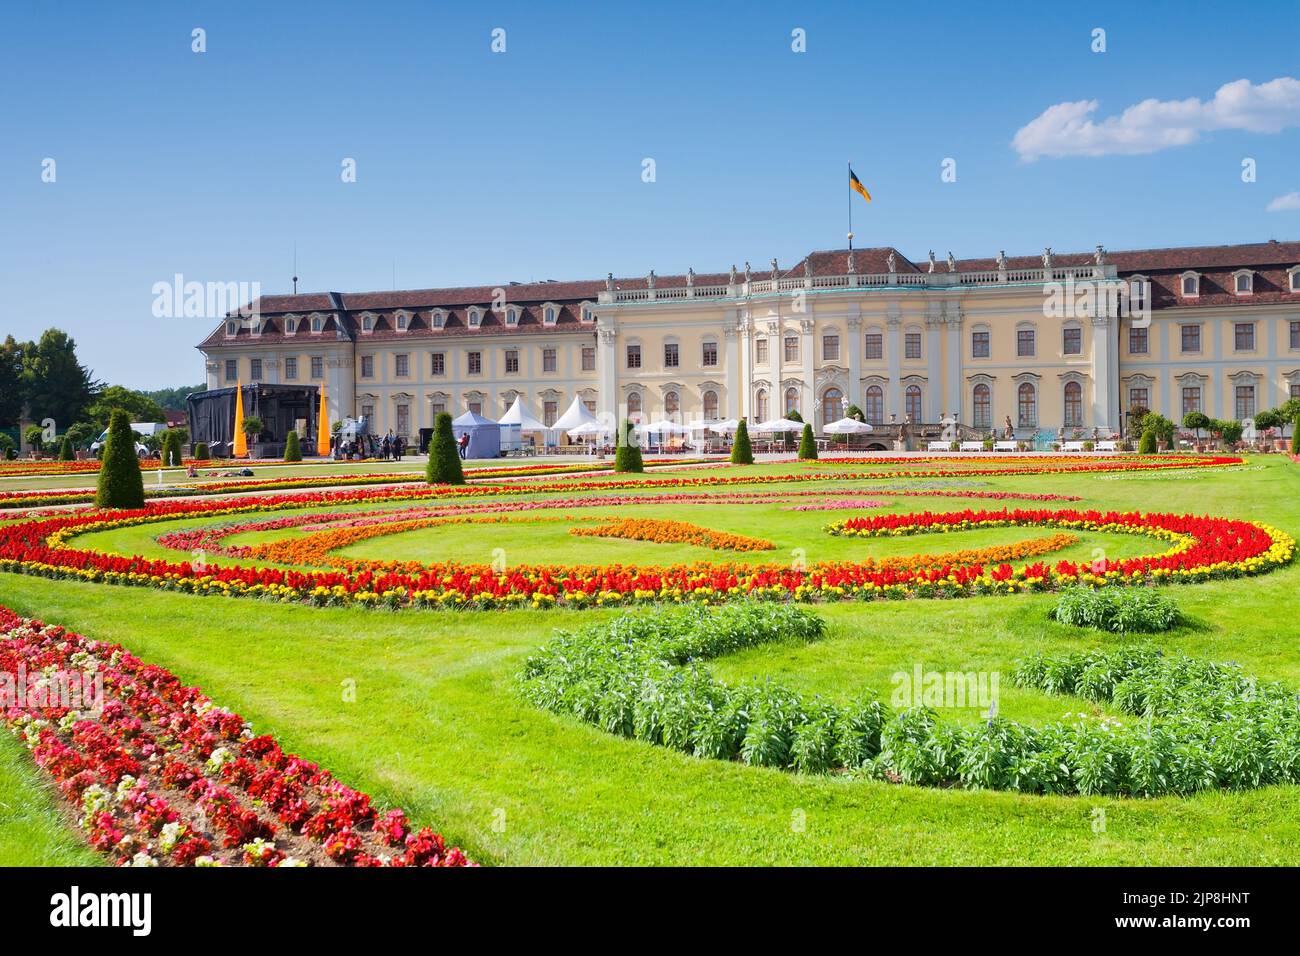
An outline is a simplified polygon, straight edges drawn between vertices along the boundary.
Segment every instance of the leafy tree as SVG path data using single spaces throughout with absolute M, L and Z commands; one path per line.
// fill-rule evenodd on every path
M 59 445 L 58 459 L 62 461 L 71 461 L 75 459 L 72 443 L 66 433 L 61 439 Z
M 865 422 L 865 416 L 861 409 L 855 405 L 852 404 L 848 405 L 845 413 L 845 417 L 861 422 Z
M 71 423 L 81 420 L 102 384 L 92 379 L 91 374 L 77 359 L 74 340 L 61 330 L 51 328 L 45 331 L 36 343 L 22 345 L 21 382 L 28 413 L 34 421 L 52 417 L 58 423 Z
M 1156 412 L 1146 412 L 1139 423 L 1143 433 L 1149 431 L 1153 432 L 1157 440 L 1168 444 L 1172 442 L 1175 426 L 1171 420 Z
M 130 421 L 140 423 L 153 423 L 165 421 L 165 412 L 156 402 L 144 394 L 124 387 L 113 385 L 101 390 L 86 410 L 86 419 L 96 423 L 102 428 L 106 426 L 114 410 L 121 409 L 128 414 Z
M 14 440 L 6 433 L 0 432 L 0 459 L 7 460 L 11 460 L 16 456 L 16 452 Z
M 1199 440 L 1199 432 L 1210 427 L 1211 420 L 1204 413 L 1197 411 L 1191 411 L 1184 416 L 1182 424 L 1184 428 L 1193 430 Z
M 644 472 L 644 465 L 640 446 L 633 422 L 629 419 L 625 419 L 622 424 L 619 439 L 615 455 L 614 472 L 639 473 Z
M 144 504 L 143 479 L 135 449 L 135 442 L 127 413 L 120 410 L 114 412 L 110 420 L 107 439 L 97 485 L 96 506 L 102 508 L 141 508 Z
M 24 406 L 24 397 L 22 383 L 22 363 L 23 349 L 10 334 L 0 346 L 0 428 L 17 425 L 23 414 Z
M 284 461 L 301 462 L 303 457 L 301 450 L 299 437 L 296 430 L 290 430 L 287 436 L 284 454 Z
M 1212 432 L 1219 435 L 1222 442 L 1227 446 L 1235 445 L 1242 438 L 1243 428 L 1240 422 L 1229 420 L 1212 420 L 1210 427 Z
M 437 416 L 426 469 L 426 478 L 430 484 L 464 484 L 465 480 L 453 430 L 451 414 L 444 412 Z
M 1272 429 L 1280 428 L 1285 424 L 1286 420 L 1277 409 L 1266 409 L 1258 412 L 1254 419 L 1256 429 L 1260 432 L 1265 432 Z
M 1294 456 L 1300 456 L 1300 413 L 1292 422 L 1292 434 L 1290 446 L 1290 454 Z
M 201 384 L 190 387 L 178 387 L 144 391 L 137 393 L 155 402 L 164 410 L 173 411 L 187 411 L 186 399 L 189 394 L 206 390 L 206 385 Z
M 248 416 L 243 419 L 242 429 L 249 441 L 253 441 L 262 431 L 264 426 L 262 420 L 255 416 Z
M 798 452 L 798 458 L 802 460 L 816 460 L 818 457 L 815 441 L 811 424 L 805 424 L 802 434 Z
M 746 420 L 740 419 L 734 437 L 730 460 L 732 464 L 752 464 L 754 460 L 751 441 L 748 434 Z
M 44 430 L 41 425 L 34 424 L 29 426 L 25 429 L 23 434 L 25 442 L 39 454 L 44 448 Z
M 70 426 L 64 434 L 72 444 L 75 449 L 85 449 L 96 440 L 99 434 L 103 431 L 102 427 L 86 421 L 81 421 Z

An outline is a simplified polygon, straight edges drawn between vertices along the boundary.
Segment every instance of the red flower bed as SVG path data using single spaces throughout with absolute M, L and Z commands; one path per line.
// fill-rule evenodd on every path
M 147 665 L 121 647 L 26 619 L 0 606 L 0 670 L 16 687 L 20 673 L 29 677 L 47 671 L 98 675 L 104 689 L 97 709 L 73 710 L 58 700 L 6 700 L 0 712 L 13 732 L 24 740 L 34 758 L 73 806 L 90 843 L 120 865 L 314 865 L 471 866 L 464 854 L 427 828 L 411 834 L 401 810 L 378 811 L 368 795 L 346 786 L 317 765 L 284 750 L 270 736 L 254 736 L 245 721 L 156 665 Z

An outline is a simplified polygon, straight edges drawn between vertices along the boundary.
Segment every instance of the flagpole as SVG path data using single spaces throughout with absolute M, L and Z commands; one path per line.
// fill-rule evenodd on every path
M 852 229 L 852 189 L 849 190 L 848 197 L 848 238 L 849 250 L 852 251 L 853 230 Z M 852 177 L 851 162 L 846 164 Z

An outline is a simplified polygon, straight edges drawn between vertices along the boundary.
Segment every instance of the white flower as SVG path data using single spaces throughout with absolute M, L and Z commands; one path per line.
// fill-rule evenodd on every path
M 158 866 L 157 861 L 145 851 L 135 853 L 129 865 L 130 867 L 154 867 Z

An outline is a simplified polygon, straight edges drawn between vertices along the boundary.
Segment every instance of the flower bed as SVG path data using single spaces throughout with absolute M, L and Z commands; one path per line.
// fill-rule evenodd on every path
M 464 854 L 427 827 L 412 833 L 401 809 L 380 811 L 366 794 L 346 786 L 316 764 L 282 750 L 271 736 L 255 736 L 245 721 L 158 666 L 146 664 L 121 647 L 25 619 L 0 606 L 0 671 L 15 685 L 20 671 L 28 676 L 56 672 L 94 673 L 102 680 L 103 698 L 96 710 L 75 711 L 39 698 L 6 702 L 4 720 L 73 807 L 90 844 L 121 866 L 252 866 L 339 865 L 362 866 L 470 866 Z
M 682 543 L 719 550 L 746 551 L 761 551 L 775 549 L 773 543 L 762 539 L 705 528 L 682 521 L 648 518 L 630 518 L 617 520 L 591 527 L 571 528 L 569 533 L 576 536 L 605 537 L 659 543 Z

